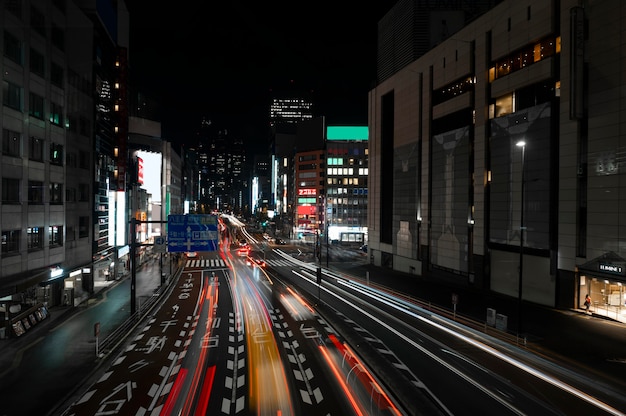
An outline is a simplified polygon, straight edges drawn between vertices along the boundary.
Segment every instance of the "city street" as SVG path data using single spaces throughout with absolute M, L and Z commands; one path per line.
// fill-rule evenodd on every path
M 98 322 L 100 329 L 99 340 L 102 340 L 130 316 L 130 275 L 118 281 L 98 282 L 99 293 L 82 304 L 72 309 L 65 307 L 51 308 L 51 318 L 43 322 L 22 338 L 4 340 L 0 341 L 0 368 L 6 369 L 0 374 L 0 389 L 3 393 L 0 415 L 5 416 L 58 414 L 55 406 L 84 384 L 86 375 L 104 362 L 96 357 L 96 338 L 94 334 L 94 327 Z M 136 277 L 137 306 L 152 296 L 160 284 L 161 274 L 158 260 L 150 260 L 138 269 Z

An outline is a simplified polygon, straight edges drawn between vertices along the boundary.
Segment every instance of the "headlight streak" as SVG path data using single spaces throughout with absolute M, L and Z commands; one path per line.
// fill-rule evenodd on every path
M 524 371 L 587 402 L 612 414 L 620 416 L 624 416 L 624 414 L 608 405 L 564 382 L 546 374 L 541 371 L 504 354 L 490 346 L 466 336 L 433 321 L 431 319 L 443 321 L 443 318 L 431 313 L 428 318 L 408 310 L 404 307 L 397 307 L 393 298 L 391 302 L 385 301 L 367 292 L 372 292 L 377 293 L 389 299 L 389 295 L 373 289 L 356 289 L 356 282 L 349 282 L 354 285 L 353 289 L 373 299 L 375 299 L 426 323 L 482 350 Z M 451 325 L 456 325 L 450 321 L 444 321 Z M 347 286 L 346 282 L 338 281 L 338 283 L 343 284 Z M 421 310 L 418 306 L 412 306 L 416 309 Z
M 331 369 L 336 379 L 344 392 L 356 414 L 362 416 L 363 414 L 360 409 L 357 401 L 353 395 L 350 389 L 344 380 L 342 375 L 337 368 L 335 364 L 330 356 L 328 349 L 323 345 L 319 345 L 319 349 L 323 357 L 325 358 L 329 368 Z
M 353 303 L 349 302 L 345 299 L 323 287 L 322 288 L 325 292 L 350 306 L 362 314 L 380 325 L 429 357 L 470 384 L 474 385 L 478 389 L 513 412 L 520 415 L 524 414 L 523 412 L 479 384 L 474 382 L 471 378 L 455 368 L 402 333 Z M 437 402 L 437 404 L 449 414 L 451 414 L 437 397 L 424 385 L 423 389 Z M 291 271 L 295 274 L 308 281 L 313 285 L 317 285 L 313 280 L 295 271 Z
M 193 363 L 191 385 L 187 391 L 187 395 L 180 413 L 182 415 L 189 415 L 191 413 L 200 382 L 208 356 L 209 349 L 205 348 L 200 348 L 200 353 L 198 358 L 195 363 Z M 204 337 L 210 337 L 213 320 L 213 311 L 218 300 L 218 285 L 203 285 L 204 296 L 200 302 L 199 309 L 204 305 L 205 301 L 208 303 L 208 316 L 206 322 Z M 201 396 L 205 397 L 208 404 L 208 397 L 203 391 Z
M 243 309 L 246 332 L 246 340 L 248 361 L 247 365 L 249 378 L 249 407 L 251 411 L 259 415 L 274 415 L 281 414 L 290 415 L 294 414 L 291 400 L 291 396 L 286 374 L 272 330 L 273 326 L 269 313 L 256 286 L 246 277 L 239 279 L 236 290 L 239 296 L 244 300 Z
M 301 299 L 296 296 L 292 294 L 281 294 L 280 297 L 281 302 L 288 310 L 295 321 L 300 321 L 313 318 L 314 314 L 307 305 L 303 304 Z
M 185 368 L 181 368 L 177 375 L 171 391 L 168 395 L 166 402 L 161 411 L 159 416 L 169 416 L 171 413 L 179 395 L 183 384 L 184 384 L 188 370 Z
M 376 403 L 380 409 L 388 410 L 400 416 L 400 412 L 387 395 L 352 349 L 345 343 L 340 342 L 338 338 L 333 334 L 329 334 L 328 337 L 342 355 L 343 361 L 349 365 L 350 369 L 346 377 L 346 384 L 349 380 L 350 374 L 354 372 L 363 386 L 367 389 L 369 384 L 371 391 L 369 391 L 370 401 L 376 395 L 378 399 Z M 356 371 L 357 367 L 360 371 Z M 381 399 L 383 402 L 381 405 Z
M 495 357 L 512 365 L 544 381 L 569 393 L 611 414 L 618 416 L 624 416 L 625 414 L 603 402 L 587 394 L 564 382 L 544 373 L 541 371 L 504 354 L 490 346 L 461 334 L 431 320 L 443 320 L 438 315 L 430 314 L 428 318 L 418 314 L 408 309 L 404 306 L 397 304 L 401 303 L 386 293 L 370 288 L 366 288 L 355 282 L 336 279 L 337 283 L 350 287 L 354 290 L 366 296 L 376 300 L 432 326 L 449 334 L 490 354 Z M 384 297 L 385 299 L 373 295 L 372 292 Z M 413 308 L 421 310 L 418 306 L 410 305 Z

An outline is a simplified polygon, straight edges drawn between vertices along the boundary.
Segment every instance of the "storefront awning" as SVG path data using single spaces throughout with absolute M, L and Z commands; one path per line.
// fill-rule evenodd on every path
M 614 252 L 608 252 L 584 264 L 578 266 L 579 273 L 588 274 L 600 277 L 611 278 L 616 278 L 622 280 L 626 280 L 626 260 Z

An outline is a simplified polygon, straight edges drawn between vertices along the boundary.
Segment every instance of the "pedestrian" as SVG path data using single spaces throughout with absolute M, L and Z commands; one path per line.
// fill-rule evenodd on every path
M 591 301 L 590 295 L 588 294 L 586 294 L 584 303 L 585 307 L 586 314 L 587 313 L 589 313 Z

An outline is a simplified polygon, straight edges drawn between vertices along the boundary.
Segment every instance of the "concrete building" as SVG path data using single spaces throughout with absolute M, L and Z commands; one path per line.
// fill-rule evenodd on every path
M 97 9 L 89 2 L 29 1 L 0 2 L 0 48 L 2 52 L 0 67 L 3 77 L 1 117 L 2 143 L 0 221 L 2 232 L 2 247 L 0 259 L 0 305 L 9 331 L 26 330 L 37 322 L 36 316 L 40 316 L 39 305 L 72 304 L 92 293 L 95 279 L 105 278 L 113 253 L 109 239 L 110 193 L 125 186 L 126 159 L 122 157 L 127 135 L 127 82 L 128 14 L 124 2 L 111 3 L 111 10 Z
M 362 245 L 367 241 L 368 149 L 368 126 L 326 126 L 326 167 L 325 202 L 326 222 L 325 226 L 329 241 Z
M 369 98 L 370 153 L 368 210 L 369 254 L 373 263 L 435 279 L 443 279 L 505 294 L 518 299 L 556 307 L 581 307 L 586 293 L 609 314 L 619 315 L 624 310 L 626 277 L 626 217 L 621 205 L 626 202 L 624 158 L 625 140 L 620 128 L 626 118 L 626 104 L 623 98 L 626 79 L 620 63 L 625 53 L 626 39 L 621 35 L 626 17 L 626 8 L 617 2 L 560 0 L 503 1 L 417 58 L 394 72 L 371 90 Z

